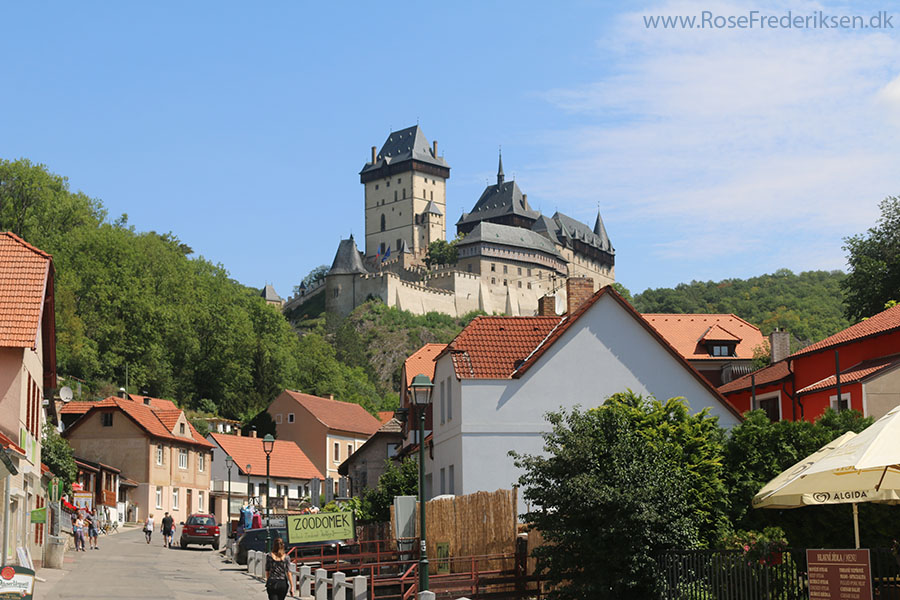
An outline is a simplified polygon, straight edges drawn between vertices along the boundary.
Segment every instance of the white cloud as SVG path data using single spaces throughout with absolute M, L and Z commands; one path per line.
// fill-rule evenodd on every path
M 877 219 L 877 204 L 884 196 L 900 192 L 900 147 L 896 143 L 900 118 L 900 78 L 895 56 L 900 55 L 900 42 L 884 33 L 809 30 L 727 31 L 646 30 L 642 14 L 698 14 L 709 5 L 675 2 L 620 16 L 613 37 L 598 41 L 603 60 L 612 65 L 611 73 L 573 88 L 548 90 L 544 98 L 584 123 L 564 131 L 547 132 L 540 143 L 553 145 L 558 160 L 537 168 L 532 186 L 536 195 L 555 197 L 584 216 L 591 213 L 600 199 L 605 220 L 641 220 L 657 239 L 651 250 L 656 259 L 681 259 L 692 241 L 727 236 L 730 254 L 758 247 L 774 261 L 791 245 L 784 237 L 838 240 L 831 255 L 841 267 L 840 237 L 862 231 Z M 823 248 L 818 243 L 795 248 L 781 266 L 800 269 L 823 266 Z M 716 14 L 745 14 L 752 9 L 781 15 L 787 8 L 737 3 L 716 7 Z M 790 8 L 796 14 L 821 8 L 813 3 Z M 843 9 L 821 7 L 837 14 Z

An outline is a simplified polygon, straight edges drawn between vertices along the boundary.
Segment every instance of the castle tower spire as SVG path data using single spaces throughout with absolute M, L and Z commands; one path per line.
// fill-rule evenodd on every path
M 497 185 L 499 186 L 503 184 L 505 178 L 503 170 L 502 159 L 502 149 L 499 152 L 499 161 L 497 177 Z

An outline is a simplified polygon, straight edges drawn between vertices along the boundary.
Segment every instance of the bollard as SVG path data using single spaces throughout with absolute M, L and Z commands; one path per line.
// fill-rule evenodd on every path
M 300 597 L 311 597 L 311 568 L 306 565 L 302 565 L 299 570 L 300 571 L 299 592 Z
M 265 577 L 266 556 L 261 552 L 257 552 L 256 569 L 256 577 L 264 581 Z
M 333 588 L 332 595 L 332 600 L 346 600 L 345 574 L 339 571 L 332 574 L 332 584 Z
M 319 568 L 315 572 L 315 600 L 327 600 L 328 590 L 327 570 Z
M 435 593 L 430 591 L 421 591 L 423 592 L 419 592 L 417 596 L 418 600 L 435 600 Z
M 255 551 L 249 550 L 247 553 L 247 568 L 248 574 L 253 575 L 254 571 Z
M 366 600 L 367 588 L 367 581 L 365 576 L 356 576 L 351 579 L 352 583 L 352 590 L 353 600 Z

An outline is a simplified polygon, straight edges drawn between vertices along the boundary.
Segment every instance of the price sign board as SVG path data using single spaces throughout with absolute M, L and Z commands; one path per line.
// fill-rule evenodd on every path
M 808 550 L 807 554 L 809 581 L 809 600 L 872 600 L 872 585 L 869 550 Z

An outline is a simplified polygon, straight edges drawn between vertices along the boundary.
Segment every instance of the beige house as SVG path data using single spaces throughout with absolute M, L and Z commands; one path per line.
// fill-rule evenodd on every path
M 152 512 L 158 520 L 166 511 L 172 514 L 176 522 L 184 520 L 189 514 L 209 511 L 210 475 L 213 445 L 204 439 L 190 424 L 180 409 L 167 407 L 171 402 L 152 398 L 134 397 L 142 401 L 136 401 L 131 398 L 109 398 L 94 404 L 63 433 L 79 457 L 115 466 L 138 484 L 131 496 L 137 509 L 132 517 L 139 522 Z
M 4 232 L 0 234 L 0 445 L 18 474 L 9 476 L 9 471 L 0 462 L 0 478 L 11 498 L 8 510 L 0 510 L 0 527 L 3 560 L 17 562 L 17 548 L 28 549 L 36 567 L 41 566 L 46 526 L 30 524 L 29 512 L 46 504 L 46 483 L 41 462 L 41 430 L 46 419 L 43 401 L 45 391 L 56 386 L 54 283 L 54 270 L 51 256 L 28 244 L 12 233 Z
M 350 496 L 359 496 L 365 488 L 376 488 L 379 480 L 386 470 L 388 462 L 396 457 L 403 443 L 403 426 L 397 418 L 391 418 L 355 452 L 340 465 L 338 470 L 341 475 L 350 478 Z
M 360 447 L 382 426 L 381 422 L 369 413 L 361 405 L 306 394 L 286 389 L 272 402 L 267 410 L 276 425 L 278 439 L 292 441 L 296 443 L 318 471 L 326 477 L 334 479 L 335 493 L 337 493 L 338 468 L 342 462 Z

